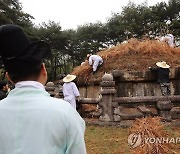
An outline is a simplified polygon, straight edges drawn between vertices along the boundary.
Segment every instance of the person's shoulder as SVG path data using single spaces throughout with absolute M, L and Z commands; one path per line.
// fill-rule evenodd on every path
M 4 99 L 7 95 L 6 94 L 4 91 L 0 90 L 0 100 Z
M 75 116 L 76 118 L 76 116 L 80 117 L 78 112 L 74 109 L 70 103 L 58 98 L 51 98 L 50 106 L 50 110 L 53 110 L 55 112 L 61 114 L 59 115 L 64 115 L 66 117 L 70 117 L 68 118 Z
M 97 58 L 103 58 L 99 55 L 96 55 Z
M 159 68 L 159 72 L 169 72 L 171 70 L 168 68 Z
M 174 35 L 170 33 L 166 35 L 169 36 L 174 37 Z
M 166 71 L 170 71 L 170 69 L 169 68 L 165 68 Z
M 71 82 L 72 85 L 75 85 L 75 82 Z
M 159 67 L 149 67 L 149 70 L 154 71 L 158 71 L 159 69 Z
M 4 94 L 4 91 L 0 90 L 0 94 Z
M 60 105 L 58 104 L 62 105 L 66 105 L 68 103 L 62 99 L 53 97 L 47 97 L 46 100 L 47 103 L 53 103 L 53 105 Z
M 46 99 L 44 103 L 44 107 L 48 109 L 49 110 L 59 111 L 62 112 L 66 111 L 67 113 L 70 109 L 71 111 L 72 106 L 69 104 L 71 103 L 69 103 L 64 100 L 59 98 L 50 97 L 46 98 Z
M 93 58 L 91 57 L 96 57 L 98 55 L 94 54 L 89 57 Z
M 72 86 L 76 84 L 72 81 L 70 82 L 68 82 L 67 85 Z
M 78 87 L 77 86 L 75 82 L 72 82 L 72 86 L 74 87 Z

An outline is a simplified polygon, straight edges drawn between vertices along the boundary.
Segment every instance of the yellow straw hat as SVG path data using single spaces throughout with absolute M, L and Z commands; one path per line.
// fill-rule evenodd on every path
M 69 82 L 73 81 L 76 77 L 76 75 L 72 75 L 68 74 L 67 76 L 63 78 L 63 82 Z
M 164 68 L 170 68 L 170 66 L 164 61 L 160 62 L 158 62 L 155 64 L 159 67 Z

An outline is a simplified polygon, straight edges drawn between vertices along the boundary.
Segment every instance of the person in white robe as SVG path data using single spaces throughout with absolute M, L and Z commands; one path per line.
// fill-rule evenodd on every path
M 72 82 L 76 77 L 76 75 L 72 75 L 68 74 L 67 76 L 63 78 L 63 82 L 64 82 L 63 86 L 63 90 L 64 100 L 70 103 L 75 110 L 76 108 L 76 100 L 80 95 L 79 91 L 75 83 L 73 82 Z
M 165 36 L 160 38 L 161 43 L 162 42 L 166 42 L 169 46 L 174 47 L 174 36 L 172 34 L 168 34 Z
M 97 55 L 88 54 L 87 57 L 90 67 L 91 65 L 93 69 L 93 75 L 95 73 L 98 67 L 99 66 L 103 64 L 103 60 L 101 56 Z

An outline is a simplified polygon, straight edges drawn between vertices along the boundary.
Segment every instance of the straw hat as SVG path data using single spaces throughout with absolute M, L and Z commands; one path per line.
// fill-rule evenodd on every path
M 158 62 L 155 64 L 159 67 L 164 68 L 169 68 L 170 66 L 164 61 L 160 62 Z
M 69 82 L 73 81 L 76 77 L 76 75 L 72 75 L 68 74 L 67 76 L 63 78 L 63 82 Z

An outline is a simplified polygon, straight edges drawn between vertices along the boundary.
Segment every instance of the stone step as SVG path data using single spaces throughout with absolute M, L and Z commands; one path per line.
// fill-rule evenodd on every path
M 137 109 L 146 116 L 151 115 L 152 115 L 151 111 L 145 106 L 138 106 Z
M 145 116 L 137 109 L 135 108 L 123 108 L 120 112 L 119 114 L 122 119 L 125 120 L 135 120 L 137 118 L 141 118 Z
M 173 107 L 170 112 L 171 112 L 171 118 L 174 119 L 180 119 L 180 107 Z

